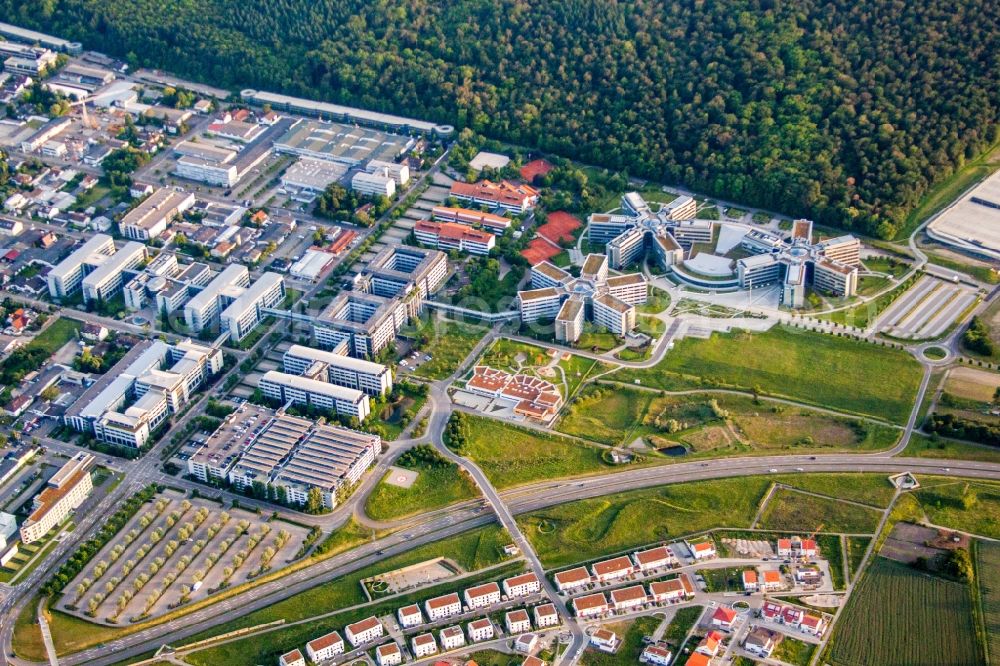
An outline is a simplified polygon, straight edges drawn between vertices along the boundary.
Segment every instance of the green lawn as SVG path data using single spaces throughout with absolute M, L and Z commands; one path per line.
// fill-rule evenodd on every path
M 26 350 L 40 349 L 51 355 L 67 343 L 76 338 L 83 326 L 83 322 L 65 317 L 60 317 L 48 326 L 38 335 L 25 346 Z
M 504 488 L 540 480 L 578 475 L 609 470 L 608 465 L 603 462 L 600 449 L 565 438 L 519 427 L 492 419 L 467 414 L 470 431 L 469 437 L 461 453 L 475 461 L 497 488 Z
M 813 655 L 816 649 L 816 645 L 786 636 L 776 647 L 772 655 L 773 658 L 794 666 L 809 666 Z
M 392 520 L 439 508 L 476 497 L 478 493 L 474 483 L 469 476 L 456 465 L 450 463 L 441 467 L 423 467 L 417 468 L 419 475 L 410 489 L 388 484 L 386 480 L 393 472 L 387 472 L 386 476 L 368 497 L 364 513 L 376 520 Z
M 647 303 L 637 306 L 637 312 L 644 314 L 657 314 L 667 309 L 670 304 L 670 296 L 666 291 L 650 286 Z
M 485 327 L 437 318 L 433 318 L 421 326 L 419 335 L 426 336 L 427 343 L 421 347 L 423 353 L 432 355 L 432 359 L 419 366 L 413 373 L 416 376 L 434 380 L 447 377 L 454 372 L 488 331 Z
M 661 540 L 670 539 L 716 527 L 748 527 L 769 484 L 769 479 L 762 477 L 703 481 L 649 488 L 567 503 L 527 513 L 516 518 L 546 567 L 559 567 Z
M 1000 449 L 982 445 L 967 443 L 914 433 L 907 445 L 902 455 L 915 457 L 971 460 L 983 462 L 1000 462 Z
M 649 392 L 631 390 L 605 385 L 587 387 L 566 410 L 557 427 L 559 431 L 572 435 L 611 445 L 618 445 L 629 439 L 631 433 L 641 420 L 654 395 Z
M 653 338 L 658 338 L 664 334 L 666 330 L 666 324 L 661 320 L 655 317 L 650 316 L 646 316 L 639 314 L 636 320 L 636 329 L 640 332 L 645 334 Z
M 874 534 L 882 514 L 876 509 L 866 509 L 856 505 L 779 488 L 772 495 L 758 524 L 761 528 L 781 531 L 812 530 L 866 534 Z
M 783 327 L 776 327 L 765 333 L 738 332 L 726 335 L 714 334 L 708 339 L 685 338 L 652 369 L 623 369 L 611 376 L 625 383 L 640 382 L 645 385 L 669 390 L 705 386 L 726 386 L 750 389 L 756 386 L 763 392 L 842 410 L 867 414 L 901 423 L 906 422 L 922 376 L 919 364 L 905 352 L 838 337 Z M 886 377 L 893 377 L 893 382 L 882 381 Z
M 865 537 L 847 537 L 846 541 L 848 560 L 848 568 L 850 580 L 854 581 L 865 553 L 872 539 Z
M 836 498 L 863 503 L 882 508 L 888 507 L 895 493 L 894 489 L 887 479 L 886 475 L 875 473 L 833 473 L 829 474 L 810 474 L 782 475 L 773 478 L 786 485 L 810 492 L 827 495 Z
M 645 646 L 643 638 L 647 636 L 652 636 L 662 619 L 658 616 L 644 616 L 636 619 L 620 632 L 617 632 L 621 641 L 621 645 L 615 654 L 610 654 L 591 648 L 584 653 L 580 662 L 586 666 L 631 666 L 636 664 Z
M 702 606 L 687 606 L 678 609 L 674 617 L 671 622 L 665 630 L 663 636 L 663 640 L 671 646 L 673 652 L 677 652 L 687 635 L 700 617 L 704 609 Z
M 499 369 L 510 371 L 516 371 L 526 368 L 531 368 L 548 365 L 552 360 L 546 349 L 539 346 L 503 338 L 499 338 L 484 352 L 477 363 Z
M 567 388 L 566 393 L 566 397 L 572 396 L 579 386 L 591 375 L 605 371 L 610 367 L 603 363 L 577 355 L 572 355 L 567 359 L 561 359 L 557 364 L 563 371 Z
M 642 437 L 658 449 L 682 444 L 689 452 L 684 457 L 670 459 L 679 462 L 695 457 L 717 457 L 726 455 L 771 454 L 788 450 L 797 452 L 872 451 L 888 449 L 898 441 L 901 431 L 897 428 L 829 414 L 806 407 L 797 407 L 764 400 L 756 402 L 749 397 L 708 392 L 682 395 L 665 395 L 624 385 L 602 383 L 588 386 L 570 404 L 556 427 L 561 432 L 608 445 L 621 445 Z
M 842 611 L 829 647 L 820 663 L 828 663 L 834 666 L 857 666 L 863 664 L 905 664 L 909 666 L 971 665 L 983 663 L 974 625 L 970 592 L 966 585 L 920 573 L 905 565 L 878 557 L 860 580 L 846 607 Z
M 932 477 L 918 476 L 922 487 L 913 492 L 913 496 L 917 499 L 928 518 L 933 524 L 960 530 L 987 537 L 1000 539 L 1000 484 L 986 481 L 969 481 Z M 963 497 L 969 492 L 975 498 L 967 509 L 963 505 Z

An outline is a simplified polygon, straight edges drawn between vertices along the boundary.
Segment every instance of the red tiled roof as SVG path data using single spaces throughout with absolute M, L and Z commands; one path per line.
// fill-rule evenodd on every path
M 596 563 L 593 566 L 594 573 L 599 576 L 618 572 L 624 570 L 631 570 L 632 564 L 628 557 L 622 556 L 617 558 Z
M 307 645 L 313 649 L 313 651 L 318 651 L 344 642 L 343 641 L 338 632 L 334 631 L 326 635 L 308 642 Z

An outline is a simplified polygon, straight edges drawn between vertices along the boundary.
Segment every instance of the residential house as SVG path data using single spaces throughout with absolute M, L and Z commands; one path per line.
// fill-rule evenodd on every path
M 711 620 L 711 625 L 728 631 L 732 630 L 734 624 L 738 615 L 735 609 L 727 606 L 719 606 L 713 614 Z
M 397 612 L 397 616 L 400 626 L 404 629 L 412 628 L 419 625 L 424 621 L 418 605 L 414 604 L 399 608 Z
M 651 549 L 633 553 L 633 560 L 640 571 L 645 572 L 670 566 L 672 559 L 672 555 L 669 549 L 665 545 Z
M 462 613 L 462 603 L 457 593 L 451 593 L 428 600 L 425 604 L 425 609 L 429 621 L 433 622 L 442 619 Z
M 506 613 L 505 618 L 505 622 L 509 635 L 518 634 L 531 631 L 531 624 L 529 615 L 524 609 L 518 609 Z
M 530 572 L 521 575 L 508 578 L 503 581 L 503 592 L 509 599 L 525 596 L 541 592 L 540 582 L 534 573 Z
M 376 650 L 376 657 L 378 666 L 399 666 L 402 662 L 402 653 L 397 643 L 392 642 L 378 646 Z
M 553 603 L 536 606 L 533 610 L 535 622 L 535 626 L 540 629 L 552 626 L 556 626 L 560 624 L 560 618 Z
M 753 627 L 744 639 L 743 646 L 746 651 L 758 657 L 766 659 L 770 657 L 774 649 L 782 639 L 782 635 L 777 632 L 772 631 L 762 627 Z
M 438 650 L 433 634 L 429 633 L 425 633 L 414 637 L 411 641 L 411 648 L 413 653 L 416 658 L 421 658 L 435 654 Z
M 597 563 L 592 566 L 593 573 L 598 582 L 608 582 L 621 579 L 630 575 L 633 571 L 633 566 L 631 561 L 626 555 Z
M 799 627 L 802 631 L 814 636 L 821 637 L 825 632 L 827 625 L 826 621 L 824 617 L 810 614 L 807 614 L 802 617 Z
M 345 635 L 354 648 L 383 636 L 383 626 L 377 617 L 372 616 L 360 621 L 350 624 L 345 627 Z
M 719 652 L 723 645 L 724 635 L 718 631 L 712 630 L 699 643 L 695 649 L 696 653 L 711 657 L 715 657 Z
M 555 574 L 554 579 L 559 590 L 563 592 L 570 591 L 580 588 L 590 583 L 591 579 L 589 572 L 583 567 L 577 567 L 577 568 L 561 572 Z
M 742 572 L 742 583 L 744 591 L 751 592 L 755 592 L 759 590 L 758 576 L 756 570 L 752 569 L 747 569 Z
M 439 633 L 440 646 L 444 650 L 450 650 L 457 649 L 465 645 L 465 636 L 460 626 L 457 625 L 444 628 Z
M 574 611 L 578 617 L 588 617 L 602 614 L 607 611 L 608 607 L 607 599 L 603 593 L 597 593 L 589 595 L 578 597 L 572 600 Z
M 306 650 L 309 659 L 314 662 L 330 659 L 335 656 L 344 653 L 345 649 L 344 642 L 339 633 L 335 631 L 307 643 Z
M 761 589 L 766 592 L 778 590 L 784 587 L 784 583 L 780 572 L 776 570 L 766 570 L 762 572 Z
M 484 608 L 500 602 L 501 598 L 501 593 L 499 585 L 495 582 L 491 582 L 471 588 L 466 589 L 464 593 L 466 604 L 469 609 L 475 609 Z
M 703 560 L 713 558 L 717 555 L 714 543 L 710 540 L 693 542 L 689 541 L 685 542 L 692 554 L 695 560 Z
M 495 634 L 492 622 L 487 618 L 481 618 L 467 623 L 467 630 L 470 640 L 474 642 L 479 642 L 492 639 Z
M 655 603 L 662 603 L 682 600 L 694 595 L 694 589 L 689 578 L 685 573 L 676 578 L 665 581 L 657 581 L 650 584 L 649 586 L 652 599 Z
M 645 588 L 641 585 L 636 585 L 628 587 L 617 589 L 611 591 L 611 602 L 615 611 L 625 611 L 634 610 L 642 607 L 647 602 L 647 596 Z
M 535 649 L 538 644 L 538 636 L 532 633 L 524 633 L 517 637 L 514 642 L 515 651 L 527 654 L 529 654 Z
M 279 657 L 279 666 L 306 666 L 306 662 L 300 650 L 294 649 L 284 654 Z
M 603 651 L 610 652 L 614 652 L 617 648 L 620 642 L 615 632 L 602 627 L 592 633 L 590 637 L 590 644 L 595 647 Z
M 641 663 L 650 664 L 657 666 L 669 666 L 673 654 L 665 646 L 656 644 L 647 645 L 641 654 L 639 659 Z

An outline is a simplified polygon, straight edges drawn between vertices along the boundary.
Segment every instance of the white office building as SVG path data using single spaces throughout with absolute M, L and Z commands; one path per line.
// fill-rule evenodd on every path
M 105 301 L 115 296 L 122 288 L 124 281 L 124 271 L 135 268 L 145 261 L 148 255 L 146 246 L 141 242 L 130 241 L 119 250 L 103 261 L 91 272 L 82 279 L 83 296 L 85 301 L 98 300 Z
M 369 397 L 361 391 L 340 386 L 321 381 L 275 371 L 268 371 L 260 378 L 258 386 L 266 397 L 276 401 L 310 406 L 326 410 L 333 410 L 339 415 L 352 416 L 360 420 L 366 419 L 370 413 L 370 404 Z
M 358 172 L 351 178 L 351 188 L 360 194 L 371 196 L 381 196 L 392 197 L 396 191 L 396 184 L 392 177 L 388 176 L 385 169 L 378 172 L 372 173 L 362 172 Z
M 52 298 L 63 298 L 73 293 L 79 288 L 85 276 L 115 253 L 116 249 L 112 237 L 104 234 L 95 234 L 62 261 L 51 269 L 47 276 L 49 292 Z
M 239 264 L 230 264 L 206 285 L 204 289 L 191 298 L 184 306 L 184 313 L 186 324 L 193 333 L 197 333 L 215 324 L 222 309 L 230 303 L 236 300 L 250 284 L 250 277 L 248 269 L 244 266 Z
M 232 342 L 238 342 L 245 338 L 257 325 L 262 319 L 262 309 L 276 306 L 285 298 L 284 280 L 278 273 L 264 272 L 260 278 L 229 304 L 220 316 L 221 328 L 223 332 L 229 332 Z
M 336 385 L 359 390 L 374 396 L 384 395 L 392 390 L 393 384 L 392 371 L 385 365 L 336 353 L 293 344 L 283 356 L 283 370 L 289 374 L 317 376 L 314 369 L 325 376 L 325 381 Z M 340 348 L 346 350 L 346 345 Z M 321 367 L 315 367 L 318 363 Z

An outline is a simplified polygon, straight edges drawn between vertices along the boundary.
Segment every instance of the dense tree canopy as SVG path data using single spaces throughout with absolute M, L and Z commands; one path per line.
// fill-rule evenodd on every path
M 159 66 L 218 85 L 270 89 L 464 125 L 488 135 L 733 199 L 889 236 L 928 188 L 996 139 L 1000 100 L 1000 4 L 993 0 L 717 0 L 455 0 L 244 0 L 164 0 L 0 0 L 0 15 L 128 58 L 132 63 Z

